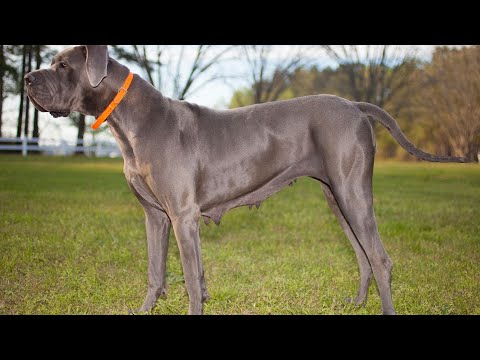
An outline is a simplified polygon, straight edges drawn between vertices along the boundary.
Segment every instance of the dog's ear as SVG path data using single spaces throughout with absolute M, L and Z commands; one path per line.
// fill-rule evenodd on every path
M 97 87 L 107 75 L 107 70 L 109 58 L 108 49 L 107 45 L 84 45 L 86 52 L 86 69 L 88 78 L 90 83 L 92 87 Z

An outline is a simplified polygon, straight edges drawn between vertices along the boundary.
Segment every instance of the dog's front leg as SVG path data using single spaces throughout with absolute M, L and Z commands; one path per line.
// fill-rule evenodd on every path
M 138 312 L 143 312 L 150 311 L 154 306 L 159 297 L 167 297 L 166 282 L 166 268 L 170 228 L 171 224 L 170 220 L 164 212 L 151 206 L 144 206 L 146 221 L 146 226 L 148 250 L 148 288 L 145 300 Z
M 189 315 L 201 315 L 203 312 L 203 302 L 206 300 L 204 295 L 206 290 L 202 284 L 204 278 L 201 255 L 200 249 L 199 220 L 196 216 L 185 215 L 172 221 L 173 226 L 181 257 L 183 270 L 189 299 Z

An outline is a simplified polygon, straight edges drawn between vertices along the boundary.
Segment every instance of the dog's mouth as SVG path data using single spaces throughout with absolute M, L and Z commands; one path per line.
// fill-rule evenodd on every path
M 50 113 L 54 118 L 63 117 L 67 117 L 71 114 L 70 113 L 69 111 L 57 112 L 51 111 Z
M 70 113 L 71 112 L 66 110 L 60 111 L 50 111 L 46 109 L 41 105 L 39 104 L 37 100 L 36 101 L 30 91 L 28 91 L 28 97 L 37 110 L 39 110 L 41 112 L 49 112 L 54 118 L 63 117 L 68 117 Z
M 48 112 L 47 110 L 36 101 L 30 91 L 28 91 L 28 97 L 37 110 L 39 110 L 41 112 Z

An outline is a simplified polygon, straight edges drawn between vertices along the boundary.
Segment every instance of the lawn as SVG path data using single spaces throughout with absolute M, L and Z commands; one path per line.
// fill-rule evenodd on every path
M 124 314 L 142 304 L 147 287 L 147 259 L 143 209 L 129 190 L 123 176 L 121 160 L 0 156 L 0 314 Z M 270 198 L 258 210 L 243 208 L 232 210 L 224 216 L 220 226 L 201 224 L 202 247 L 207 284 L 211 298 L 205 305 L 205 314 L 380 314 L 381 306 L 376 286 L 372 284 L 366 306 L 358 309 L 344 300 L 356 294 L 359 276 L 354 252 L 326 203 L 319 185 L 315 180 L 304 178 Z M 394 264 L 392 285 L 394 305 L 399 314 L 480 314 L 480 169 L 479 165 L 377 162 L 374 176 L 375 209 L 381 238 Z M 168 299 L 159 301 L 152 314 L 185 314 L 188 304 L 177 245 L 172 234 L 168 262 Z

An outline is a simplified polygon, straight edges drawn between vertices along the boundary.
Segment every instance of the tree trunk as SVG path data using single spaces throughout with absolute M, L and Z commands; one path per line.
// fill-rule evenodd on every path
M 25 138 L 28 138 L 29 134 L 29 128 L 30 102 L 28 98 L 26 96 L 25 101 L 25 115 L 24 134 Z M 26 73 L 30 73 L 32 70 L 32 45 L 28 45 L 28 63 Z M 23 77 L 21 80 L 22 80 L 23 83 Z
M 471 161 L 476 162 L 478 163 L 479 161 L 478 153 L 478 149 L 474 149 L 476 150 L 470 150 L 466 157 L 467 159 Z
M 469 160 L 477 162 L 479 162 L 479 158 L 478 156 L 480 149 L 479 145 L 475 140 L 471 142 L 469 142 L 466 156 Z
M 85 115 L 81 114 L 80 114 L 79 118 L 78 127 L 77 143 L 77 147 L 78 147 L 82 148 L 75 151 L 75 155 L 84 155 L 84 145 L 83 143 L 86 125 L 85 119 Z
M 34 112 L 33 125 L 33 130 L 32 137 L 38 139 L 39 137 L 39 128 L 38 123 L 39 117 L 39 113 L 38 109 L 35 108 Z M 37 45 L 36 44 L 35 49 L 36 70 L 40 69 L 42 61 L 40 52 L 41 50 L 41 45 Z M 38 140 L 36 140 L 32 143 L 37 146 L 38 146 Z
M 2 121 L 3 105 L 4 97 L 3 93 L 4 83 L 5 64 L 4 49 L 4 45 L 0 45 L 0 139 L 2 136 Z
M 20 79 L 20 100 L 18 117 L 17 128 L 17 132 L 16 137 L 20 139 L 22 132 L 22 128 L 24 105 L 25 94 L 24 93 L 25 88 L 24 81 L 25 72 L 26 64 L 27 49 L 27 45 L 24 45 L 22 51 L 22 71 Z

